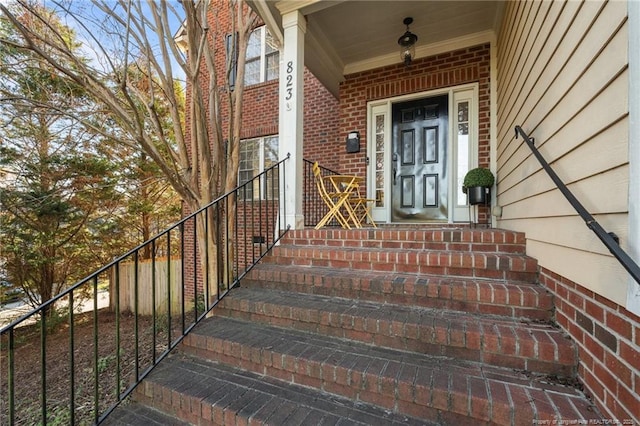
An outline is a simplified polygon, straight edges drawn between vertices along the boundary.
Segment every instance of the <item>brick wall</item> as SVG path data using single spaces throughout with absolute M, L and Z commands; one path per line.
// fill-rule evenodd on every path
M 318 161 L 325 167 L 337 169 L 339 165 L 337 160 L 326 154 L 332 152 L 339 143 L 340 136 L 339 121 L 339 114 L 340 102 L 306 69 L 304 76 L 305 81 L 304 122 L 304 140 L 303 144 L 304 158 L 310 161 Z
M 367 102 L 419 92 L 443 88 L 475 82 L 479 82 L 479 165 L 489 166 L 490 92 L 490 44 L 484 44 L 413 61 L 410 67 L 398 64 L 364 72 L 348 75 L 340 88 L 340 149 L 327 153 L 327 162 L 336 155 L 342 172 L 360 174 L 364 174 L 366 151 L 355 154 L 346 154 L 343 144 L 347 132 L 355 130 L 360 131 L 361 143 L 366 147 L 367 133 Z
M 579 376 L 585 388 L 585 392 L 593 398 L 606 418 L 620 421 L 620 424 L 640 424 L 640 318 L 624 308 L 593 292 L 550 271 L 543 268 L 540 275 L 540 282 L 555 295 L 556 321 L 563 329 L 569 333 L 578 346 L 579 356 Z

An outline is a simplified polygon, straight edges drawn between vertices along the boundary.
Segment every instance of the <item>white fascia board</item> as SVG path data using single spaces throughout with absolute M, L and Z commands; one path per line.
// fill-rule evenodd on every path
M 305 16 L 334 6 L 347 0 L 336 1 L 316 0 L 283 0 L 276 3 L 276 7 L 282 15 L 295 11 L 299 11 Z

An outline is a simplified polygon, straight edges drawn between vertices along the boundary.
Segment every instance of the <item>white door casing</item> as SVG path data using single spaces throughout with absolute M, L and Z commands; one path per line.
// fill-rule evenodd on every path
M 461 191 L 462 178 L 468 169 L 478 166 L 478 84 L 474 83 L 440 90 L 419 93 L 369 102 L 367 108 L 367 148 L 368 162 L 367 179 L 368 197 L 377 200 L 372 209 L 372 216 L 376 222 L 389 223 L 391 216 L 391 171 L 393 166 L 391 157 L 392 145 L 392 104 L 401 102 L 444 95 L 449 95 L 449 130 L 446 144 L 449 174 L 448 187 L 449 223 L 458 222 L 467 222 L 469 218 L 469 211 L 466 201 L 466 196 Z

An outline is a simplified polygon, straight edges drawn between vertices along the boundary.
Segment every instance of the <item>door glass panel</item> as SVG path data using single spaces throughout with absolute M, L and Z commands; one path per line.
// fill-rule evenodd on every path
M 380 114 L 375 116 L 375 180 L 375 207 L 384 207 L 384 186 L 385 182 L 384 177 L 384 151 L 385 129 L 385 115 Z
M 458 122 L 461 123 L 468 123 L 469 119 L 469 103 L 465 101 L 458 104 Z
M 457 102 L 457 116 L 458 120 L 457 127 L 457 174 L 456 197 L 456 205 L 467 205 L 467 198 L 466 194 L 462 192 L 462 186 L 464 178 L 469 169 L 469 145 L 470 141 L 469 136 L 469 101 Z

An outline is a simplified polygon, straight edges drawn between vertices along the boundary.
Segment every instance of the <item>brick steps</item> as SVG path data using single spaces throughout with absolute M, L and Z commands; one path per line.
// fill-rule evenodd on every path
M 540 420 L 585 418 L 591 407 L 581 393 L 574 388 L 552 383 L 543 377 L 513 370 L 444 356 L 429 356 L 395 349 L 381 348 L 352 341 L 223 317 L 214 317 L 208 319 L 193 330 L 185 340 L 182 349 L 186 353 L 220 363 L 237 366 L 248 371 L 341 396 L 375 405 L 391 411 L 419 418 L 423 421 L 446 425 L 466 424 L 470 421 L 504 425 L 513 424 L 531 424 L 532 419 Z
M 314 295 L 284 292 L 273 290 L 266 292 L 259 289 L 236 288 L 220 302 L 217 314 L 245 320 L 343 338 L 386 347 L 427 354 L 449 356 L 461 359 L 483 362 L 487 364 L 567 377 L 574 376 L 577 363 L 575 349 L 560 331 L 547 324 L 524 323 L 517 319 L 506 317 L 464 314 L 455 311 L 384 304 Z
M 498 230 L 392 226 L 374 230 L 309 229 L 293 231 L 220 302 L 212 314 L 185 337 L 178 356 L 173 355 L 152 372 L 135 394 L 136 400 L 195 424 L 356 424 L 354 410 L 360 415 L 381 415 L 380 419 L 367 418 L 364 424 L 412 424 L 456 425 L 460 424 L 531 425 L 533 421 L 568 421 L 600 419 L 594 407 L 574 384 L 578 362 L 575 347 L 553 324 L 553 298 L 537 282 L 537 261 L 525 255 L 525 240 L 522 234 Z
M 551 294 L 539 285 L 523 282 L 509 282 L 494 280 L 466 278 L 454 278 L 445 276 L 405 274 L 325 268 L 311 268 L 294 265 L 263 264 L 252 270 L 242 281 L 242 287 L 287 291 L 402 305 L 425 307 L 466 312 L 509 316 L 515 318 L 525 318 L 537 321 L 551 321 L 553 314 L 553 300 Z
M 208 425 L 253 425 L 270 424 L 274 425 L 329 424 L 378 425 L 425 425 L 424 421 L 410 418 L 405 415 L 395 414 L 372 405 L 334 396 L 312 388 L 288 384 L 253 373 L 183 354 L 176 354 L 171 356 L 155 370 L 136 393 L 136 399 L 179 418 L 188 420 L 189 424 Z

